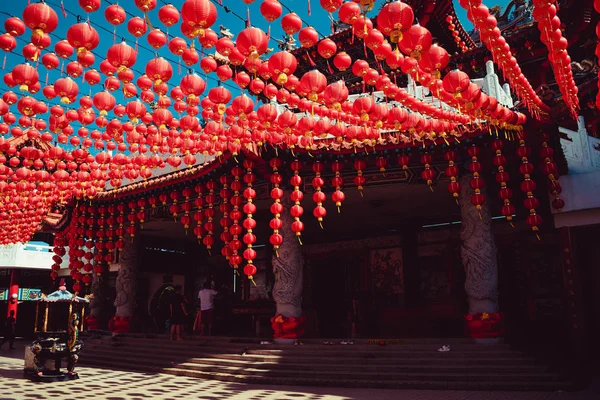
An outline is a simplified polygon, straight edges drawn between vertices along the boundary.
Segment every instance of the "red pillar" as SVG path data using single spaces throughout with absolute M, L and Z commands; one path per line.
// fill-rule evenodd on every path
M 7 316 L 10 314 L 11 310 L 14 310 L 14 316 L 16 320 L 17 314 L 17 310 L 18 300 L 17 298 L 13 298 L 13 294 L 18 295 L 19 285 L 20 273 L 20 269 L 12 269 L 11 272 L 8 303 Z

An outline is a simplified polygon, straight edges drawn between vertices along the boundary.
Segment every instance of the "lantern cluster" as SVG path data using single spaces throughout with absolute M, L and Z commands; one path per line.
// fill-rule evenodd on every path
M 578 88 L 573 78 L 573 74 L 571 66 L 571 59 L 567 50 L 569 45 L 567 39 L 562 35 L 561 26 L 561 21 L 557 14 L 557 5 L 555 0 L 535 0 L 534 5 L 533 16 L 537 21 L 540 32 L 540 39 L 547 47 L 549 52 L 548 58 L 553 67 L 556 80 L 564 101 L 574 119 L 576 119 L 579 109 Z

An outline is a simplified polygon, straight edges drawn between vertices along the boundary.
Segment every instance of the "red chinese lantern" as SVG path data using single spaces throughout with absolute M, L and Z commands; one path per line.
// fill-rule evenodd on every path
M 309 48 L 314 46 L 318 42 L 319 36 L 316 30 L 312 27 L 305 27 L 300 30 L 298 36 L 301 46 L 305 48 Z
M 281 3 L 277 0 L 264 0 L 260 6 L 260 13 L 268 22 L 272 22 L 276 20 L 281 16 L 282 12 L 282 7 Z
M 435 179 L 436 175 L 435 171 L 431 167 L 432 157 L 430 153 L 424 153 L 420 156 L 420 160 L 424 167 L 424 169 L 421 174 L 422 179 L 425 180 L 430 189 L 433 190 L 432 187 L 433 180 Z
M 122 7 L 117 4 L 113 4 L 108 6 L 105 10 L 105 17 L 108 22 L 112 25 L 116 26 L 121 24 L 125 21 L 127 16 L 125 11 Z
M 290 35 L 294 35 L 296 33 L 301 29 L 302 25 L 302 20 L 297 14 L 292 12 L 292 13 L 287 14 L 282 18 L 281 23 L 282 28 L 286 34 Z
M 107 54 L 107 59 L 112 65 L 118 69 L 131 68 L 135 64 L 137 56 L 137 51 L 123 41 L 121 43 L 113 45 L 108 49 Z
M 236 42 L 237 49 L 245 56 L 253 60 L 257 59 L 266 52 L 268 45 L 268 39 L 266 34 L 259 28 L 250 27 L 243 30 L 239 33 Z
M 332 195 L 332 199 L 335 203 L 339 214 L 342 203 L 345 199 L 345 195 L 342 191 L 343 181 L 341 174 L 343 168 L 343 164 L 337 160 L 335 160 L 332 165 L 332 169 L 335 175 L 332 179 L 332 184 L 335 188 L 335 192 Z
M 378 28 L 386 35 L 390 36 L 390 40 L 392 43 L 396 43 L 403 39 L 403 32 L 407 31 L 412 26 L 414 19 L 414 13 L 411 7 L 400 1 L 393 1 L 395 2 L 390 2 L 383 6 L 377 17 Z
M 168 61 L 161 57 L 150 60 L 146 65 L 145 72 L 148 77 L 153 80 L 155 84 L 159 84 L 163 82 L 167 82 L 172 76 L 173 72 L 171 64 Z
M 171 4 L 168 4 L 163 6 L 159 9 L 158 14 L 159 19 L 165 26 L 170 27 L 174 25 L 179 22 L 180 16 L 179 12 L 177 8 Z
M 289 52 L 285 51 L 281 51 L 273 54 L 269 59 L 268 67 L 271 73 L 275 77 L 275 82 L 280 85 L 284 85 L 288 80 L 288 76 L 294 73 L 297 67 L 297 61 L 295 56 Z
M 215 5 L 209 0 L 186 0 L 181 7 L 181 15 L 183 20 L 182 24 L 186 24 L 193 28 L 193 32 L 194 36 L 203 36 L 204 30 L 213 25 L 217 17 L 217 11 Z
M 166 44 L 168 40 L 166 34 L 159 29 L 157 27 L 147 34 L 147 40 L 151 47 L 155 49 L 159 49 L 160 48 Z
M 290 183 L 294 189 L 290 195 L 290 197 L 294 204 L 290 209 L 290 213 L 294 219 L 294 222 L 292 224 L 292 230 L 295 234 L 299 241 L 303 230 L 304 226 L 300 219 L 303 214 L 303 209 L 301 205 L 300 205 L 303 198 L 303 194 L 299 187 L 302 185 L 302 179 L 299 174 L 301 167 L 301 163 L 297 160 L 293 160 L 290 166 L 294 174 L 290 179 Z
M 50 33 L 54 31 L 58 25 L 58 16 L 54 10 L 48 5 L 46 3 L 40 2 L 41 3 L 28 4 L 23 11 L 23 23 L 33 31 L 32 35 L 41 36 L 45 33 Z M 17 24 L 11 22 L 12 27 L 16 26 Z M 10 30 L 6 29 L 9 33 Z
M 442 80 L 443 84 L 443 89 L 447 92 L 451 94 L 456 98 L 462 98 L 462 93 L 467 90 L 471 82 L 469 76 L 465 73 L 457 69 L 448 73 Z
M 94 50 L 99 44 L 99 35 L 95 28 L 87 23 L 77 23 L 69 28 L 67 32 L 67 39 L 70 45 L 77 50 L 77 53 L 83 53 Z
M 342 71 L 346 71 L 352 64 L 352 58 L 345 52 L 341 52 L 337 54 L 336 55 L 333 61 L 334 65 L 338 70 Z M 346 3 L 344 4 L 348 4 L 350 3 Z

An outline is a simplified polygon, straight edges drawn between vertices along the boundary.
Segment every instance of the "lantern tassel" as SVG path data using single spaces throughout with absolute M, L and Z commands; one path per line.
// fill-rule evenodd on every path
M 279 257 L 279 255 L 277 250 L 275 250 L 275 254 L 278 259 Z
M 515 226 L 512 221 L 509 221 L 510 226 L 513 228 L 515 228 Z
M 300 236 L 297 236 L 298 240 L 298 241 L 302 247 L 303 244 Z
M 207 253 L 208 251 L 209 256 L 212 256 L 211 249 L 207 248 Z
M 319 224 L 320 228 L 324 230 L 324 228 L 321 221 L 319 221 Z
M 361 198 L 364 198 L 364 195 L 362 190 L 359 190 L 359 191 Z
M 247 7 L 246 20 L 246 26 L 247 28 L 251 26 L 250 16 L 250 12 L 249 7 Z
M 65 9 L 63 0 L 60 1 L 62 2 L 60 2 L 62 14 L 64 18 L 67 18 L 67 14 Z
M 434 190 L 432 186 L 433 185 L 429 185 L 429 188 L 431 192 L 434 192 Z
M 307 49 L 306 55 L 307 54 L 308 59 L 311 65 L 312 66 L 314 67 L 316 65 Z
M 339 205 L 337 208 L 338 214 L 341 214 L 341 208 Z
M 308 4 L 307 7 L 308 5 L 308 15 L 311 16 L 311 1 L 309 0 L 307 0 Z
M 535 234 L 537 239 L 539 240 L 537 241 L 541 241 L 541 239 L 538 233 Z
M 257 286 L 252 276 L 249 276 L 248 279 L 252 282 L 255 287 Z
M 7 57 L 5 53 L 5 55 L 3 60 L 2 69 L 4 70 L 6 66 Z M 46 84 L 47 86 L 47 82 L 46 80 Z
M 327 60 L 327 64 L 329 72 L 332 74 L 334 73 L 329 62 L 329 60 Z
M 147 11 L 145 14 L 144 12 L 144 16 L 148 26 L 150 30 L 153 30 L 153 27 L 148 15 Z
M 267 35 L 267 40 L 270 40 L 271 36 L 271 25 L 269 25 Z

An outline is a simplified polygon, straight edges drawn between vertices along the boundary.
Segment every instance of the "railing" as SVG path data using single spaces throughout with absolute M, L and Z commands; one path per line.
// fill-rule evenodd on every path
M 561 145 L 566 159 L 568 163 L 569 174 L 580 174 L 600 170 L 600 139 L 589 136 L 585 126 L 584 118 L 580 116 L 578 120 L 578 131 L 573 131 L 565 128 L 559 127 L 559 131 L 561 134 Z

